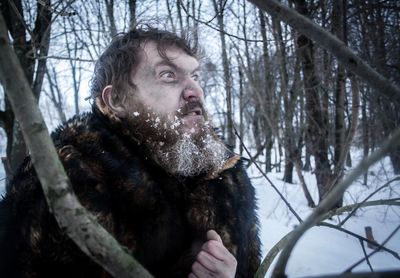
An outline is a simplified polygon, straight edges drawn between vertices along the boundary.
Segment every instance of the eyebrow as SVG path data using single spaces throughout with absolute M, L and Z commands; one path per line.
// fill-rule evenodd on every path
M 169 66 L 173 68 L 175 70 L 182 71 L 182 68 L 181 68 L 174 63 L 165 59 L 164 59 L 161 61 L 156 63 L 154 67 L 155 68 L 156 68 L 160 66 Z M 195 69 L 190 72 L 191 73 L 193 73 L 200 70 L 200 65 L 198 65 Z

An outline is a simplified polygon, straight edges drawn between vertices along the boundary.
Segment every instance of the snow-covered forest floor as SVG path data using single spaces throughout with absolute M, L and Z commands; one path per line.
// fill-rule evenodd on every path
M 313 275 L 339 274 L 364 257 L 362 248 L 359 239 L 334 229 L 326 227 L 313 227 L 300 240 L 296 246 L 287 266 L 288 277 L 303 277 Z M 261 240 L 263 244 L 263 257 L 284 236 L 298 224 L 297 220 L 277 194 L 255 167 L 251 166 L 249 171 L 257 191 L 259 206 L 259 217 L 261 228 Z M 400 225 L 400 208 L 396 206 L 375 206 L 361 209 L 342 226 L 344 228 L 365 237 L 365 227 L 370 226 L 376 241 L 381 244 Z M 386 158 L 369 169 L 368 186 L 362 184 L 363 177 L 359 178 L 346 192 L 344 196 L 344 205 L 348 205 L 361 202 L 368 195 L 394 177 L 392 171 L 390 160 Z M 283 173 L 269 173 L 268 176 L 303 220 L 313 211 L 308 206 L 303 192 L 295 176 L 295 184 L 289 184 L 282 182 Z M 400 269 L 400 261 L 387 252 L 380 251 L 370 258 L 370 263 L 374 271 Z M 398 198 L 400 194 L 400 181 L 395 181 L 372 197 L 369 201 L 376 200 Z M 318 202 L 315 178 L 310 172 L 304 172 L 306 182 L 315 202 Z M 397 232 L 384 246 L 400 254 L 400 232 Z M 370 271 L 369 265 L 365 262 L 354 268 L 353 272 Z M 349 214 L 345 213 L 328 221 L 333 224 L 337 224 Z M 367 254 L 375 251 L 365 246 Z M 355 155 L 353 166 L 360 160 Z M 266 277 L 270 276 L 272 265 Z

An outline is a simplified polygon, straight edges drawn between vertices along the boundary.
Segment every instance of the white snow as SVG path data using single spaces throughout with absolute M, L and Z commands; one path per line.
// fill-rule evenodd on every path
M 339 274 L 364 257 L 360 241 L 356 238 L 337 230 L 326 227 L 313 227 L 298 242 L 288 262 L 286 273 L 289 277 L 305 277 L 313 275 Z M 249 172 L 256 190 L 259 208 L 258 212 L 261 228 L 260 238 L 263 244 L 263 258 L 274 245 L 284 236 L 298 225 L 297 220 L 265 179 L 260 174 L 255 167 L 251 166 Z M 400 223 L 400 207 L 376 206 L 361 209 L 342 227 L 366 238 L 364 227 L 371 226 L 375 240 L 380 244 L 391 234 Z M 362 185 L 362 177 L 349 188 L 344 197 L 344 204 L 352 204 L 356 201 L 360 201 L 392 178 L 390 160 L 386 158 L 383 163 L 376 164 L 370 171 L 374 176 L 369 175 L 368 186 Z M 294 184 L 285 184 L 282 180 L 283 173 L 269 173 L 268 176 L 293 207 L 303 220 L 313 211 L 307 206 L 304 194 L 294 174 Z M 400 261 L 387 252 L 380 251 L 369 259 L 374 271 L 400 269 Z M 396 181 L 369 200 L 374 200 L 394 198 L 399 198 L 400 192 L 400 182 Z M 315 202 L 318 201 L 314 175 L 310 173 L 305 173 L 306 182 Z M 385 246 L 400 254 L 400 232 L 397 232 Z M 355 272 L 370 271 L 368 265 L 364 262 L 353 270 Z M 331 219 L 329 223 L 336 224 L 347 216 L 347 212 L 342 215 Z M 267 273 L 266 277 L 270 277 L 278 255 Z M 374 251 L 365 245 L 367 254 Z

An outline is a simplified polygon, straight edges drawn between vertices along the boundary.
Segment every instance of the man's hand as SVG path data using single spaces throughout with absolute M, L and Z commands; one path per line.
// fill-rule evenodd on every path
M 221 237 L 213 230 L 207 231 L 207 239 L 208 241 L 203 244 L 201 249 L 197 256 L 196 260 L 192 266 L 192 271 L 189 275 L 189 278 L 206 278 L 210 277 L 227 278 L 231 278 L 235 277 L 237 262 L 235 258 L 226 248 L 223 244 Z

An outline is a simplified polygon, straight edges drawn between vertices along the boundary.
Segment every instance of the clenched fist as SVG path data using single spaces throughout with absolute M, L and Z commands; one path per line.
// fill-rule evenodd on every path
M 236 272 L 237 262 L 235 258 L 227 249 L 223 244 L 221 237 L 213 230 L 207 231 L 207 241 L 202 246 L 200 251 L 197 256 L 196 260 L 192 266 L 192 271 L 187 278 L 206 278 L 210 277 L 227 278 L 234 278 Z

